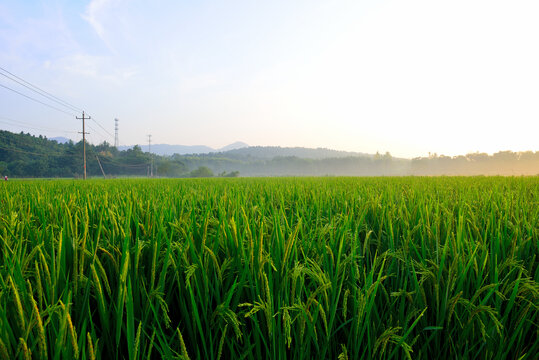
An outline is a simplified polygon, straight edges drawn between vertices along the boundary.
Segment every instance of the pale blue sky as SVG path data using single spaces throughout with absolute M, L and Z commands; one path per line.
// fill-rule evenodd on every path
M 120 119 L 120 144 L 146 144 L 146 134 L 153 133 L 153 142 L 220 147 L 239 140 L 255 145 L 323 147 L 363 152 L 390 151 L 393 155 L 407 157 L 422 156 L 432 152 L 449 155 L 478 151 L 493 153 L 499 150 L 539 150 L 539 21 L 539 2 L 490 0 L 326 1 L 138 1 L 119 0 L 65 1 L 0 0 L 0 66 L 88 112 L 112 134 L 115 116 Z M 0 129 L 79 139 L 80 121 L 0 88 Z M 90 142 L 114 141 L 92 121 Z M 0 83 L 37 98 L 26 89 L 0 75 Z

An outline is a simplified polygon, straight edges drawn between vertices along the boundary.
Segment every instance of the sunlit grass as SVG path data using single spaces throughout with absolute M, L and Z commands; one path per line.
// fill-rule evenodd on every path
M 0 358 L 129 358 L 252 359 L 467 358 L 494 359 L 514 358 L 535 359 L 539 351 L 539 179 L 535 178 L 343 178 L 67 181 L 25 181 L 0 184 Z

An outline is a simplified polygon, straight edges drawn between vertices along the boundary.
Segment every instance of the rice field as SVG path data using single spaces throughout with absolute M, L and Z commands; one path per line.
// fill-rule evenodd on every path
M 538 359 L 539 347 L 539 178 L 476 177 L 472 178 L 409 178 L 336 178 L 104 180 L 11 181 L 0 185 L 0 359 L 348 359 L 455 358 L 478 359 Z

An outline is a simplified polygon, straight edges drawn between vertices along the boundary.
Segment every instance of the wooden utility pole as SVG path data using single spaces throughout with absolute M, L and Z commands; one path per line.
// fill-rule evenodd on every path
M 86 160 L 85 141 L 85 135 L 90 133 L 85 132 L 85 120 L 87 119 L 91 119 L 91 117 L 85 115 L 85 113 L 83 110 L 82 114 L 82 118 L 76 117 L 76 119 L 81 119 L 82 121 L 82 125 L 83 145 L 83 177 L 85 181 L 87 177 L 86 166 Z

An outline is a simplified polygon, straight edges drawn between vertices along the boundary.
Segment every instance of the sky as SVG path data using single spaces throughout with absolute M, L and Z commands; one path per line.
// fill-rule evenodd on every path
M 376 0 L 332 1 L 306 0 L 237 1 L 109 0 L 76 1 L 70 0 L 0 0 L 0 67 L 91 115 L 88 140 L 93 143 L 114 142 L 114 118 L 118 118 L 120 145 L 147 144 L 147 134 L 152 134 L 152 144 L 206 145 L 217 148 L 240 140 L 250 145 L 319 147 L 369 153 L 380 152 L 410 158 L 436 153 L 450 156 L 475 152 L 539 150 L 539 0 L 459 0 Z M 81 114 L 32 92 L 2 75 L 0 84 L 68 112 L 60 112 L 0 86 L 0 129 L 71 138 L 77 141 L 81 139 Z

